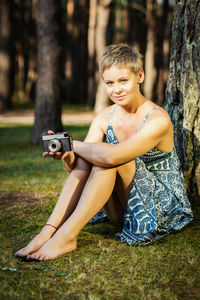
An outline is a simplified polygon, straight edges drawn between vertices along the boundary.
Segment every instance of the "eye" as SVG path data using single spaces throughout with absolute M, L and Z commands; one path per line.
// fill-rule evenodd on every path
M 121 82 L 127 82 L 128 80 L 124 78 L 125 79 L 121 79 Z
M 108 81 L 105 83 L 109 86 L 113 84 L 113 82 L 112 81 Z

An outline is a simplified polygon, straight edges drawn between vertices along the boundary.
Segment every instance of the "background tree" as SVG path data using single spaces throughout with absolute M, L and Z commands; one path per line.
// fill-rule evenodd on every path
M 155 61 L 156 41 L 156 0 L 147 0 L 146 5 L 146 12 L 147 32 L 147 42 L 145 56 L 145 74 L 144 89 L 144 93 L 147 98 L 152 99 L 153 97 L 153 90 L 157 73 L 157 71 L 155 65 Z
M 61 116 L 60 81 L 61 67 L 61 55 L 60 29 L 61 11 L 60 2 L 55 0 L 39 0 L 37 10 L 37 72 L 38 80 L 37 78 L 36 96 L 35 119 L 32 135 L 32 139 L 33 143 L 41 143 L 41 133 L 45 132 L 47 129 L 51 129 L 56 132 L 62 131 Z
M 62 105 L 81 105 L 81 108 L 89 106 L 97 111 L 99 111 L 109 103 L 103 93 L 103 89 L 98 87 L 100 87 L 97 69 L 97 62 L 105 46 L 112 43 L 127 43 L 136 48 L 147 58 L 150 54 L 151 58 L 146 61 L 153 62 L 153 66 L 156 76 L 150 85 L 152 98 L 160 104 L 163 102 L 165 88 L 167 79 L 168 65 L 168 51 L 170 39 L 171 23 L 172 1 L 166 0 L 79 0 L 63 0 L 59 1 L 61 8 L 60 20 L 56 25 L 61 28 L 61 37 L 60 41 L 62 66 L 61 67 L 61 93 Z M 3 77 L 0 79 L 1 89 L 8 87 L 9 95 L 6 100 L 15 107 L 29 107 L 33 108 L 35 104 L 36 92 L 35 88 L 37 76 L 36 64 L 37 58 L 36 21 L 37 17 L 36 8 L 38 0 L 31 0 L 27 1 L 13 0 L 10 1 L 0 0 L 0 3 L 4 3 L 4 8 L 8 7 L 7 13 L 2 10 L 2 16 L 0 19 L 0 69 L 1 75 L 8 79 L 7 84 L 3 84 Z M 3 51 L 5 39 L 2 34 L 6 29 L 9 33 L 7 52 L 9 56 L 8 72 L 2 72 L 5 61 Z M 152 78 L 152 70 L 146 62 L 145 70 L 146 72 L 146 82 Z M 154 40 L 153 45 L 153 51 L 149 51 L 151 42 L 149 36 L 149 32 L 153 33 Z M 155 3 L 152 7 L 152 17 L 149 18 L 149 7 L 148 3 Z M 52 6 L 57 2 L 50 2 Z M 14 8 L 9 8 L 12 3 Z M 50 49 L 54 46 L 49 44 Z
M 157 102 L 159 105 L 163 105 L 164 101 L 164 91 L 166 90 L 166 86 L 168 78 L 169 53 L 170 41 L 171 37 L 170 26 L 168 26 L 172 23 L 168 20 L 171 14 L 170 6 L 169 4 L 169 0 L 163 0 L 163 4 L 160 10 L 160 21 L 158 21 L 158 28 L 160 28 L 160 31 L 158 32 L 157 45 L 158 50 L 156 55 L 157 59 L 156 61 L 157 63 L 157 69 L 156 90 L 156 98 Z
M 166 108 L 169 113 L 173 123 L 175 131 L 175 143 L 178 154 L 181 161 L 186 183 L 188 193 L 192 201 L 199 200 L 200 184 L 200 72 L 200 41 L 199 37 L 200 27 L 200 0 L 178 0 L 175 8 L 172 34 L 170 64 L 168 84 L 166 92 Z
M 109 20 L 109 19 L 111 8 L 110 6 L 112 2 L 112 0 L 100 0 L 98 1 L 97 12 L 97 17 L 96 38 L 96 53 L 97 65 L 103 52 L 106 46 L 106 32 Z M 97 113 L 104 109 L 108 104 L 108 97 L 104 86 L 103 81 L 99 74 L 98 75 L 98 83 L 96 95 L 95 105 L 94 109 L 95 113 Z
M 88 52 L 87 44 L 88 36 L 88 22 L 89 0 L 82 0 L 78 1 L 74 0 L 65 0 L 66 4 L 66 33 L 63 37 L 65 42 L 63 55 L 64 61 L 66 60 L 65 75 L 64 84 L 66 84 L 65 92 L 63 95 L 63 102 L 67 103 L 80 104 L 84 104 L 87 100 L 87 82 L 88 72 L 87 74 Z
M 94 101 L 96 92 L 96 82 L 95 78 L 96 64 L 96 42 L 95 44 L 96 39 L 96 35 L 97 15 L 97 0 L 90 0 L 89 7 L 89 14 L 88 35 L 88 88 L 88 99 L 87 103 L 89 106 L 93 106 Z
M 13 10 L 13 1 L 0 0 L 0 112 L 5 110 L 11 108 L 12 104 L 11 103 L 11 97 L 13 90 L 13 85 L 14 81 L 13 74 L 13 60 L 14 54 L 13 49 L 14 51 L 12 40 Z
M 127 5 L 127 9 L 128 27 L 126 32 L 125 39 L 127 40 L 128 44 L 132 46 L 142 53 L 144 55 L 146 50 L 147 32 L 146 11 L 146 0 L 140 0 L 139 2 L 133 1 L 128 1 Z

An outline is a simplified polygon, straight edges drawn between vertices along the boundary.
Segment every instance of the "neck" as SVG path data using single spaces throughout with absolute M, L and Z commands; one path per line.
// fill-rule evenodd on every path
M 128 105 L 123 107 L 123 109 L 127 111 L 128 112 L 133 114 L 137 112 L 137 110 L 148 100 L 141 94 L 139 94 L 137 98 L 136 96 L 130 105 L 129 103 Z

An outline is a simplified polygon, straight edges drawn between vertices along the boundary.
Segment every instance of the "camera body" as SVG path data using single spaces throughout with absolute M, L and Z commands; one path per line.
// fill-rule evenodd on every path
M 43 135 L 42 138 L 44 152 L 61 152 L 70 151 L 73 149 L 72 142 L 72 138 L 71 133 L 66 132 L 62 132 L 60 133 L 48 135 Z

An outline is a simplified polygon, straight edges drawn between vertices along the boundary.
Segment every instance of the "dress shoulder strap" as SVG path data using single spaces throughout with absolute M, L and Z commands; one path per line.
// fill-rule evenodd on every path
M 113 114 L 115 107 L 115 105 L 113 105 L 113 106 L 110 113 L 109 125 L 112 126 L 112 120 Z
M 162 108 L 158 106 L 155 107 L 150 110 L 150 111 L 141 122 L 138 127 L 136 131 L 137 132 L 141 129 L 144 124 L 149 117 L 154 111 L 154 110 Z

